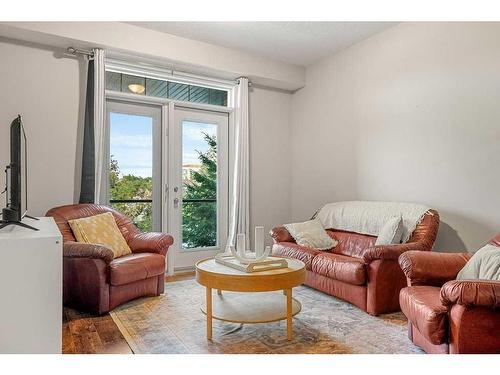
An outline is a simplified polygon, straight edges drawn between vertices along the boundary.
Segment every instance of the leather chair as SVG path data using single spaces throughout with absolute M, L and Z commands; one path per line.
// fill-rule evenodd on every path
M 467 253 L 430 253 L 410 251 L 401 255 L 399 259 L 400 265 L 408 280 L 408 286 L 400 291 L 400 301 L 401 309 L 408 319 L 408 336 L 414 343 L 428 353 L 500 353 L 500 281 L 474 280 L 455 280 L 457 274 L 473 254 Z M 489 243 L 500 246 L 500 235 L 498 235 Z
M 169 247 L 174 242 L 171 235 L 160 233 L 141 233 L 133 223 L 124 215 L 109 207 L 93 204 L 78 204 L 55 207 L 45 214 L 54 218 L 63 236 L 63 301 L 64 305 L 100 314 L 106 313 L 124 302 L 143 296 L 158 296 L 164 292 L 164 277 L 166 266 L 166 255 Z M 110 249 L 98 244 L 77 243 L 67 220 L 97 215 L 106 212 L 112 213 L 120 230 L 133 253 L 113 259 L 113 253 Z
M 439 214 L 434 210 L 429 210 L 418 225 L 407 242 L 403 244 L 393 245 L 381 245 L 375 246 L 376 237 L 333 229 L 327 229 L 328 235 L 337 240 L 339 244 L 331 250 L 325 251 L 320 251 L 298 245 L 288 231 L 283 227 L 277 227 L 271 230 L 271 235 L 274 241 L 273 250 L 273 255 L 298 259 L 304 262 L 306 266 L 306 274 L 305 285 L 309 286 L 349 302 L 372 315 L 399 311 L 399 291 L 406 286 L 406 279 L 398 264 L 398 255 L 410 250 L 431 251 L 439 226 Z

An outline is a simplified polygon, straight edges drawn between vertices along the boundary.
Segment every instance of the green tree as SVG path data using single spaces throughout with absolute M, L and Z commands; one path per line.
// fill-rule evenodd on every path
M 201 166 L 198 171 L 192 171 L 190 179 L 184 181 L 183 194 L 183 223 L 182 227 L 183 235 L 183 246 L 187 248 L 215 246 L 217 242 L 217 206 L 215 201 L 217 194 L 217 145 L 216 137 L 203 132 L 204 138 L 210 148 L 205 153 L 197 151 Z M 189 202 L 190 199 L 197 200 L 215 200 L 206 202 Z
M 129 175 L 120 176 L 118 163 L 111 155 L 110 168 L 110 196 L 111 200 L 146 199 L 152 199 L 152 178 Z M 112 206 L 119 211 L 134 221 L 140 230 L 147 232 L 152 230 L 152 203 L 113 203 Z

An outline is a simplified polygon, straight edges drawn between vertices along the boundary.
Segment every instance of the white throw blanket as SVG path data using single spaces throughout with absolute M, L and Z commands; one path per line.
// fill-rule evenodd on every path
M 396 216 L 402 216 L 403 222 L 403 243 L 408 241 L 412 233 L 425 214 L 430 208 L 423 205 L 410 203 L 388 202 L 364 201 L 346 201 L 326 204 L 317 212 L 316 216 L 321 222 L 325 229 L 335 229 L 370 235 L 374 236 L 378 236 L 382 228 L 388 220 Z

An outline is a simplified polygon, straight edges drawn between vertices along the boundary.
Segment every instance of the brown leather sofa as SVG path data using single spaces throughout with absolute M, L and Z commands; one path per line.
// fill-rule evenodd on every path
M 164 290 L 164 277 L 166 265 L 166 254 L 169 247 L 174 242 L 172 236 L 161 233 L 141 233 L 131 221 L 122 214 L 108 207 L 94 204 L 79 204 L 57 207 L 50 210 L 45 214 L 54 218 L 63 236 L 63 301 L 65 305 L 100 314 L 106 313 L 124 302 L 143 296 L 154 296 L 162 294 Z M 96 215 L 111 211 L 120 230 L 132 251 L 132 254 L 113 259 L 113 253 L 110 249 L 98 244 L 77 243 L 67 220 Z
M 408 286 L 400 291 L 400 302 L 402 310 L 408 319 L 408 336 L 414 343 L 428 353 L 500 353 L 500 281 L 472 280 L 455 280 L 456 276 L 472 254 L 466 253 L 426 253 L 410 251 L 401 255 L 399 262 L 408 280 Z M 500 245 L 500 234 L 489 243 Z
M 328 229 L 327 234 L 338 241 L 338 245 L 330 251 L 320 251 L 298 245 L 288 231 L 283 226 L 272 229 L 270 233 L 274 241 L 273 250 L 273 255 L 298 259 L 304 262 L 306 266 L 306 285 L 349 302 L 372 315 L 399 311 L 399 292 L 406 284 L 406 279 L 398 264 L 398 257 L 404 252 L 411 250 L 431 251 L 439 226 L 439 216 L 436 210 L 429 210 L 413 232 L 407 243 L 396 245 L 374 246 L 377 237 L 350 232 Z

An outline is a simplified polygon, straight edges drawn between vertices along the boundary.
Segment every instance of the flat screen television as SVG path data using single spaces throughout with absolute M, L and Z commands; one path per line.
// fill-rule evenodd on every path
M 6 166 L 5 172 L 6 174 L 6 207 L 2 209 L 2 219 L 0 222 L 0 228 L 10 225 L 17 225 L 28 228 L 38 230 L 38 229 L 21 222 L 24 217 L 28 217 L 27 210 L 27 140 L 21 117 L 19 114 L 12 122 L 10 126 L 10 164 Z

